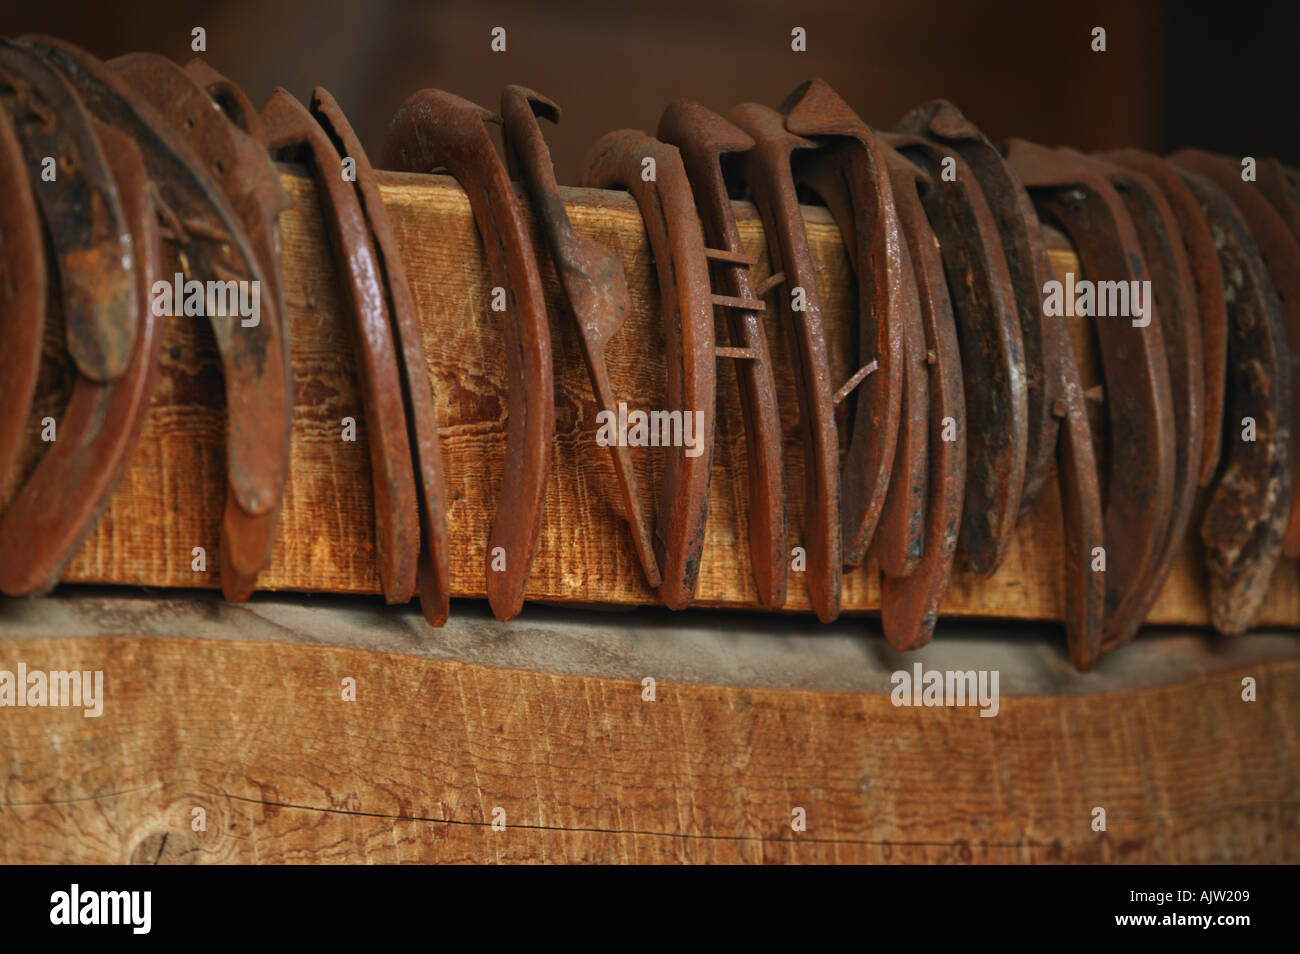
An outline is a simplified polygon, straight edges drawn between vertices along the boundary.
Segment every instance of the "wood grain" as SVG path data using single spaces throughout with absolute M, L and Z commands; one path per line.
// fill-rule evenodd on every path
M 639 678 L 480 665 L 512 628 L 490 620 L 450 624 L 442 638 L 462 659 L 368 650 L 370 626 L 335 635 L 346 615 L 326 608 L 321 629 L 298 611 L 258 625 L 247 609 L 221 609 L 208 597 L 206 609 L 141 598 L 129 612 L 94 605 L 55 620 L 64 637 L 0 638 L 0 668 L 103 670 L 105 703 L 99 719 L 69 709 L 5 708 L 0 728 L 0 862 L 958 862 L 1294 862 L 1300 859 L 1300 662 L 1293 652 L 1251 664 L 1215 665 L 1213 648 L 1179 648 L 1185 675 L 1172 685 L 1055 695 L 1021 694 L 1014 667 L 1004 673 L 999 714 L 982 719 L 975 708 L 896 708 L 885 691 L 825 692 L 677 681 L 660 669 L 655 702 L 644 701 Z M 568 623 L 616 660 L 619 648 L 599 635 L 604 616 Z M 1242 676 L 1257 678 L 1258 702 L 1241 701 Z M 762 626 L 737 627 L 727 640 L 758 639 Z M 1092 831 L 1093 808 L 1106 808 L 1106 832 Z M 791 830 L 795 807 L 806 809 L 807 830 Z M 356 701 L 341 699 L 346 677 L 356 679 Z M 206 831 L 191 829 L 196 806 L 206 812 Z M 504 829 L 491 827 L 497 808 L 504 810 Z
M 262 589 L 377 594 L 369 459 L 354 362 L 314 190 L 309 181 L 287 167 L 283 177 L 294 204 L 282 220 L 285 284 L 290 306 L 295 405 L 291 469 L 271 567 L 258 581 Z M 483 553 L 501 479 L 505 420 L 504 355 L 479 239 L 463 192 L 442 177 L 383 174 L 383 191 L 423 319 L 427 359 L 435 387 L 448 488 L 453 596 L 483 597 Z M 164 324 L 162 371 L 140 449 L 103 518 L 65 573 L 66 581 L 177 587 L 216 587 L 218 528 L 224 497 L 224 401 L 220 368 L 209 331 L 194 319 L 174 318 Z M 631 605 L 655 602 L 642 578 L 620 509 L 609 452 L 595 443 L 595 407 L 572 324 L 563 312 L 549 256 L 541 256 L 550 307 L 556 387 L 556 437 L 542 533 L 527 595 L 531 601 Z M 663 364 L 652 263 L 636 207 L 625 194 L 568 189 L 571 216 L 579 233 L 610 244 L 626 264 L 634 311 L 608 354 L 615 387 L 631 408 L 663 407 Z M 734 372 L 725 361 L 719 371 L 719 407 L 708 525 L 696 600 L 700 606 L 753 608 L 757 601 L 747 555 L 744 440 Z M 1059 504 L 1051 487 L 1022 526 L 1001 570 L 988 580 L 956 573 L 942 612 L 953 615 L 1059 620 L 1062 608 Z M 823 268 L 819 285 L 835 379 L 849 375 L 853 290 L 839 235 L 823 209 L 806 209 L 813 252 Z M 790 545 L 800 545 L 802 527 L 802 463 L 787 339 L 770 309 L 764 317 L 774 352 L 786 445 Z M 1207 624 L 1204 571 L 1193 534 L 1149 617 L 1154 623 Z M 52 335 L 40 399 L 31 416 L 27 454 L 0 494 L 6 501 L 40 455 L 40 417 L 58 414 L 69 380 Z M 1283 561 L 1260 614 L 1259 624 L 1300 625 L 1300 571 L 1294 561 Z M 844 576 L 843 607 L 850 614 L 878 608 L 878 570 L 872 561 Z M 751 205 L 736 203 L 743 239 L 767 273 L 761 226 Z M 658 496 L 660 461 L 655 448 L 633 451 L 644 494 Z M 792 573 L 787 610 L 806 611 L 809 603 L 800 573 Z M 343 443 L 341 420 L 349 416 L 358 422 L 358 441 Z M 208 572 L 192 571 L 192 547 L 206 548 Z M 1058 273 L 1074 266 L 1072 254 L 1059 248 L 1052 255 Z

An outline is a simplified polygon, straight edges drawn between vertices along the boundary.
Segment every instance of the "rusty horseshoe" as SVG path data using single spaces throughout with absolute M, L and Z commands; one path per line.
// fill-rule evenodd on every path
M 1279 300 L 1246 219 L 1219 186 L 1193 172 L 1182 172 L 1215 236 L 1223 269 L 1228 310 L 1228 401 L 1225 413 L 1235 438 L 1246 417 L 1255 422 L 1254 440 L 1229 439 L 1224 442 L 1224 465 L 1211 493 L 1200 529 L 1210 581 L 1210 620 L 1221 634 L 1240 634 L 1250 627 L 1259 611 L 1281 552 L 1293 496 L 1290 436 L 1293 380 L 1291 361 Z
M 127 366 L 117 378 L 104 384 L 78 370 L 70 399 L 59 423 L 59 439 L 52 444 L 0 518 L 0 590 L 13 597 L 45 592 L 55 585 L 65 566 L 94 527 L 127 466 L 144 425 L 155 379 L 159 322 L 150 304 L 151 288 L 162 272 L 158 233 L 140 152 L 127 136 L 109 126 L 91 124 L 115 186 L 132 240 L 131 275 L 136 305 L 133 352 Z
M 806 573 L 811 606 L 821 622 L 830 622 L 839 615 L 842 568 L 841 505 L 838 440 L 825 337 L 817 289 L 816 268 L 810 250 L 792 172 L 793 154 L 816 145 L 787 131 L 782 114 L 759 104 L 747 103 L 734 108 L 726 117 L 756 143 L 736 164 L 736 175 L 750 188 L 763 225 L 771 267 L 771 279 L 754 293 L 759 297 L 781 285 L 786 289 L 777 295 L 782 323 L 788 331 L 795 359 L 794 374 L 803 449 L 804 491 L 804 544 L 807 555 Z M 795 307 L 795 299 L 802 292 L 801 307 Z
M 498 120 L 492 113 L 461 98 L 439 90 L 424 89 L 407 99 L 390 121 L 385 141 L 382 166 L 407 172 L 426 172 L 444 166 L 466 191 L 480 235 L 494 284 L 504 289 L 508 308 L 503 323 L 508 372 L 505 471 L 484 559 L 488 600 L 496 617 L 506 621 L 520 612 L 540 534 L 554 431 L 554 400 L 550 337 L 541 278 L 526 222 L 506 172 L 491 142 L 485 123 Z M 494 564 L 504 561 L 504 570 L 495 570 Z
M 520 86 L 507 86 L 502 95 L 503 136 L 508 167 L 512 177 L 521 176 L 551 253 L 559 281 L 578 328 L 583 354 L 599 409 L 611 415 L 617 415 L 616 398 L 604 354 L 606 346 L 622 327 L 632 306 L 621 261 L 609 248 L 575 234 L 562 200 L 550 156 L 538 122 L 538 115 L 559 122 L 560 107 L 535 92 Z M 656 590 L 662 582 L 650 527 L 644 512 L 630 450 L 622 441 L 609 444 L 630 531 L 647 583 Z
M 928 175 L 929 185 L 922 188 L 922 198 L 931 226 L 940 242 L 961 344 L 968 429 L 966 494 L 959 551 L 968 570 L 987 577 L 1001 564 L 1015 528 L 1026 470 L 1028 435 L 1028 394 L 1024 352 L 1016 309 L 1015 291 L 995 218 L 973 172 L 960 156 L 923 137 L 895 133 L 883 138 Z M 950 159 L 952 176 L 944 173 Z
M 953 149 L 969 167 L 995 219 L 1014 290 L 1025 361 L 1027 425 L 1026 470 L 1020 501 L 1020 516 L 1028 510 L 1049 475 L 1059 427 L 1054 411 L 1062 380 L 1060 364 L 1063 349 L 1068 346 L 1061 323 L 1044 318 L 1041 306 L 1043 289 L 1052 276 L 1046 245 L 1035 210 L 1021 181 L 997 149 L 969 119 L 947 100 L 934 100 L 909 112 L 895 127 L 901 132 L 924 136 Z
M 772 362 L 764 327 L 759 315 L 766 307 L 750 278 L 750 269 L 755 263 L 743 246 L 722 169 L 723 157 L 748 152 L 754 140 L 721 116 L 697 104 L 681 100 L 670 105 L 659 119 L 658 138 L 677 147 L 689 178 L 708 246 L 704 250 L 725 293 L 712 295 L 712 303 L 725 314 L 732 347 L 717 349 L 718 355 L 737 359 L 736 369 L 747 448 L 749 548 L 760 605 L 769 610 L 782 606 L 786 598 L 788 557 L 781 425 Z
M 1075 246 L 1083 273 L 1092 284 L 1080 287 L 1068 275 L 1060 294 L 1063 315 L 1074 311 L 1075 293 L 1086 303 L 1087 290 L 1094 289 L 1093 310 L 1100 313 L 1103 300 L 1108 315 L 1093 322 L 1104 374 L 1110 455 L 1106 514 L 1106 623 L 1102 646 L 1117 646 L 1128 640 L 1141 624 L 1143 608 L 1164 549 L 1174 504 L 1175 428 L 1168 368 L 1157 305 L 1149 298 L 1145 316 L 1110 315 L 1110 298 L 1118 305 L 1136 295 L 1150 279 L 1138 234 L 1122 198 L 1097 163 L 1075 152 L 1048 149 L 1023 140 L 1011 140 L 1007 148 L 1008 159 L 1021 176 L 1041 214 L 1060 224 Z M 1114 296 L 1101 294 L 1104 287 L 1115 288 Z
M 47 58 L 70 81 L 93 116 L 129 135 L 140 149 L 149 179 L 154 208 L 161 221 L 162 235 L 176 255 L 186 276 L 207 276 L 221 281 L 240 280 L 262 283 L 266 279 L 235 212 L 197 154 L 155 107 L 101 62 L 76 47 L 48 37 L 30 37 L 22 42 Z M 292 397 L 279 319 L 246 323 L 232 318 L 210 322 L 223 363 L 227 401 L 227 479 L 236 507 L 228 501 L 222 525 L 223 566 L 234 549 L 233 563 L 249 570 L 269 564 L 271 538 L 263 527 L 279 506 L 287 471 Z M 229 600 L 247 597 L 247 582 L 222 577 L 223 590 Z
M 841 520 L 845 564 L 859 564 L 869 545 L 887 576 L 909 576 L 921 558 L 925 518 L 928 448 L 928 380 L 920 299 L 907 248 L 900 231 L 889 172 L 876 135 L 823 80 L 814 80 L 794 90 L 782 107 L 787 130 L 818 144 L 819 149 L 793 154 L 794 179 L 819 195 L 827 205 L 840 230 L 856 280 L 858 295 L 858 367 L 871 373 L 858 372 L 837 393 L 837 401 L 846 398 L 850 389 L 856 391 L 856 405 L 846 458 L 841 471 Z
M 715 415 L 716 363 L 711 291 L 703 234 L 696 212 L 693 194 L 678 149 L 636 130 L 616 130 L 597 140 L 583 163 L 582 184 L 593 188 L 625 187 L 638 202 L 656 265 L 667 360 L 667 393 L 670 412 L 681 412 L 684 432 L 689 414 L 702 423 L 695 430 L 702 444 L 693 457 L 685 445 L 673 448 L 667 461 L 656 527 L 655 548 L 663 579 L 659 592 L 666 606 L 680 610 L 693 600 L 699 571 L 707 513 Z M 649 182 L 641 173 L 647 160 L 653 160 L 655 175 Z

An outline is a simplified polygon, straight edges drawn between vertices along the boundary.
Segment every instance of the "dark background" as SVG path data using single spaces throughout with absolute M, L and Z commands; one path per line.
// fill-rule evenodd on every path
M 995 141 L 1012 135 L 1088 149 L 1133 145 L 1162 153 L 1183 145 L 1300 162 L 1300 128 L 1293 105 L 1300 68 L 1300 4 L 1097 2 L 1090 3 L 824 0 L 578 0 L 479 2 L 247 0 L 129 4 L 107 0 L 4 0 L 0 35 L 46 32 L 74 42 L 105 58 L 135 50 L 158 51 L 183 62 L 190 58 L 190 30 L 206 28 L 208 62 L 240 83 L 259 106 L 280 85 L 305 101 L 318 83 L 334 93 L 372 155 L 377 157 L 387 120 L 409 94 L 436 85 L 496 109 L 502 85 L 521 82 L 547 94 L 566 109 L 562 126 L 548 133 L 561 182 L 573 183 L 587 146 L 609 129 L 631 126 L 653 132 L 663 106 L 675 98 L 693 98 L 721 112 L 746 99 L 776 106 L 798 82 L 817 75 L 827 79 L 872 126 L 890 127 L 911 107 L 939 95 L 952 100 Z M 808 31 L 808 53 L 790 52 L 790 29 L 798 24 Z M 507 29 L 508 51 L 490 52 L 490 29 L 499 25 Z M 1090 51 L 1092 27 L 1107 28 L 1107 53 Z

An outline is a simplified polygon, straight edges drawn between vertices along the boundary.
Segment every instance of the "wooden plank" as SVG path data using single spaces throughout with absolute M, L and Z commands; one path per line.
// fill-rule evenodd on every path
M 288 169 L 283 179 L 295 203 L 282 221 L 296 401 L 290 478 L 271 567 L 258 581 L 267 590 L 378 593 L 368 452 L 351 348 L 313 187 Z M 462 190 L 442 177 L 384 174 L 382 187 L 424 321 L 426 353 L 437 396 L 448 488 L 453 596 L 483 597 L 483 552 L 501 478 L 505 420 L 504 353 L 478 237 Z M 165 322 L 161 379 L 141 446 L 109 509 L 65 574 L 67 581 L 178 587 L 216 587 L 218 529 L 223 503 L 224 414 L 221 375 L 210 333 L 192 318 Z M 548 257 L 541 255 L 551 315 L 557 405 L 555 450 L 541 539 L 528 590 L 529 600 L 624 605 L 655 602 L 641 576 L 619 505 L 609 452 L 595 443 L 595 404 Z M 622 193 L 568 190 L 570 213 L 579 232 L 614 247 L 626 265 L 634 312 L 608 354 L 613 378 L 628 407 L 663 407 L 662 339 L 654 317 L 657 300 L 649 251 L 635 205 Z M 747 553 L 744 443 L 734 370 L 722 361 L 712 489 L 697 601 L 700 606 L 751 608 L 757 604 Z M 1051 487 L 1021 528 L 1001 570 L 990 579 L 955 574 L 944 614 L 1058 620 L 1062 611 L 1059 505 Z M 838 232 L 823 209 L 806 209 L 813 252 L 823 269 L 819 283 L 834 378 L 850 374 L 853 291 Z M 786 443 L 790 544 L 800 545 L 802 529 L 802 460 L 787 340 L 772 308 L 764 315 L 774 353 Z M 1152 623 L 1207 624 L 1204 574 L 1194 532 L 1150 616 Z M 1300 568 L 1284 560 L 1259 616 L 1260 625 L 1300 625 Z M 32 445 L 0 495 L 6 501 L 39 455 L 40 417 L 57 414 L 68 380 L 52 360 L 29 430 Z M 878 608 L 878 569 L 872 561 L 844 576 L 843 607 L 849 614 Z M 763 276 L 767 265 L 761 226 L 751 205 L 737 203 L 741 233 Z M 661 459 L 650 449 L 633 453 L 644 492 L 658 494 Z M 793 573 L 787 609 L 809 609 L 801 574 Z M 341 441 L 341 420 L 349 416 L 359 423 L 356 443 Z M 1070 252 L 1058 248 L 1052 255 L 1058 274 L 1074 266 Z M 206 548 L 208 572 L 193 572 L 191 551 Z
M 1181 659 L 1177 682 L 1135 689 L 1132 672 L 1071 678 L 1072 694 L 1042 695 L 1022 676 L 1043 668 L 1021 639 L 984 658 L 1005 659 L 998 716 L 982 719 L 975 708 L 896 708 L 886 690 L 840 692 L 809 689 L 828 677 L 817 639 L 802 638 L 791 689 L 677 680 L 671 661 L 648 672 L 623 657 L 636 644 L 657 643 L 670 661 L 675 630 L 634 615 L 613 626 L 600 614 L 570 614 L 551 660 L 532 672 L 501 665 L 500 648 L 519 628 L 456 615 L 430 648 L 411 642 L 402 653 L 366 649 L 402 612 L 258 600 L 246 608 L 225 607 L 209 596 L 199 600 L 36 601 L 0 615 L 0 670 L 96 669 L 104 671 L 104 714 L 94 719 L 72 709 L 5 708 L 0 722 L 0 862 L 390 862 L 423 861 L 770 862 L 1294 862 L 1300 859 L 1300 644 L 1288 638 L 1269 657 L 1230 657 L 1267 641 L 1253 636 L 1228 643 L 1228 659 L 1205 637 L 1154 637 L 1131 648 Z M 756 620 L 712 640 L 764 668 L 788 641 L 779 619 Z M 887 673 L 896 658 L 942 669 L 962 659 L 972 640 L 948 640 L 904 658 L 857 652 L 856 676 Z M 655 702 L 644 701 L 640 674 L 658 676 Z M 1241 679 L 1257 678 L 1258 702 L 1241 701 Z M 1093 808 L 1106 808 L 1106 832 L 1092 831 Z M 807 812 L 806 832 L 790 827 L 796 806 Z M 570 651 L 586 642 L 604 651 L 590 659 Z M 342 700 L 342 680 L 355 679 L 356 701 Z M 206 812 L 206 831 L 192 830 L 195 807 Z M 504 810 L 504 829 L 491 827 L 497 808 Z

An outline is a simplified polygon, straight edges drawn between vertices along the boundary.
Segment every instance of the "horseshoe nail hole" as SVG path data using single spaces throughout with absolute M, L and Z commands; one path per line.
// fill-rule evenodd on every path
M 184 124 L 186 129 L 189 130 L 194 128 L 194 120 L 187 118 Z
M 218 173 L 224 175 L 226 170 L 225 167 L 224 162 L 220 160 L 215 160 L 214 165 Z

